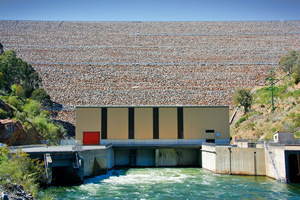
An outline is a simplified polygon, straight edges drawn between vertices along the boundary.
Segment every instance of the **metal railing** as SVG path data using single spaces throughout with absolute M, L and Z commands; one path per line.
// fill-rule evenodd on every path
M 270 143 L 266 142 L 264 144 L 266 154 L 269 162 L 272 166 L 273 167 L 276 180 L 281 182 L 285 182 L 285 178 L 280 176 L 276 163 L 274 160 L 273 156 L 273 152 L 270 149 L 269 144 Z

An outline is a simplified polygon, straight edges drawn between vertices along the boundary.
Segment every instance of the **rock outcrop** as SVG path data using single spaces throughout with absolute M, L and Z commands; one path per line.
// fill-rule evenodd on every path
M 13 199 L 32 200 L 34 199 L 32 195 L 27 193 L 24 189 L 23 186 L 15 184 L 12 188 L 6 188 L 0 185 L 0 199 L 7 200 Z
M 22 145 L 35 144 L 39 143 L 42 139 L 41 137 L 34 128 L 32 128 L 26 131 L 24 125 L 19 121 L 17 121 L 9 119 L 3 119 L 5 120 L 0 120 L 0 143 L 4 143 L 9 146 L 12 145 Z

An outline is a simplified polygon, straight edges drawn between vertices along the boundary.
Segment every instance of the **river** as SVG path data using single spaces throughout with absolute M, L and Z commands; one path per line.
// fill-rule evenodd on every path
M 99 176 L 85 180 L 83 184 L 78 186 L 60 187 L 51 187 L 43 191 L 54 196 L 55 200 L 86 199 L 131 199 L 141 200 L 144 199 L 158 200 L 171 199 L 260 199 L 300 199 L 300 184 L 289 184 L 281 183 L 267 177 L 261 176 L 249 176 L 223 175 L 215 174 L 202 168 L 132 168 L 128 169 L 114 169 L 110 171 L 105 175 Z

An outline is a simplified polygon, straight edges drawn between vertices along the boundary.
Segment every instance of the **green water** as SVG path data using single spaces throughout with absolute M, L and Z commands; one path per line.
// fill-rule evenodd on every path
M 136 200 L 145 199 L 169 199 L 167 200 L 176 199 L 300 199 L 300 184 L 292 185 L 281 183 L 266 177 L 223 175 L 218 175 L 203 169 L 195 168 L 133 168 L 129 169 L 112 170 L 106 175 L 100 176 L 85 180 L 84 184 L 79 186 L 65 187 L 52 187 L 45 190 L 54 196 L 54 199 L 60 199 L 62 200 L 71 199 L 138 199 Z

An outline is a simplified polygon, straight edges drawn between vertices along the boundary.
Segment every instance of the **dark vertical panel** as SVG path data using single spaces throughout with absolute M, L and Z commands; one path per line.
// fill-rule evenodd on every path
M 153 139 L 159 139 L 159 112 L 158 108 L 153 108 Z
M 178 133 L 178 139 L 184 139 L 183 128 L 183 109 L 182 107 L 178 107 L 177 110 L 177 117 Z
M 129 152 L 129 165 L 134 166 L 135 166 L 137 162 L 136 163 L 137 159 L 137 149 L 130 149 Z
M 130 139 L 134 139 L 134 108 L 129 108 L 128 116 L 129 122 L 129 127 L 128 125 L 129 129 L 128 134 L 129 134 L 128 138 Z
M 107 139 L 107 108 L 102 108 L 101 113 L 101 139 Z

